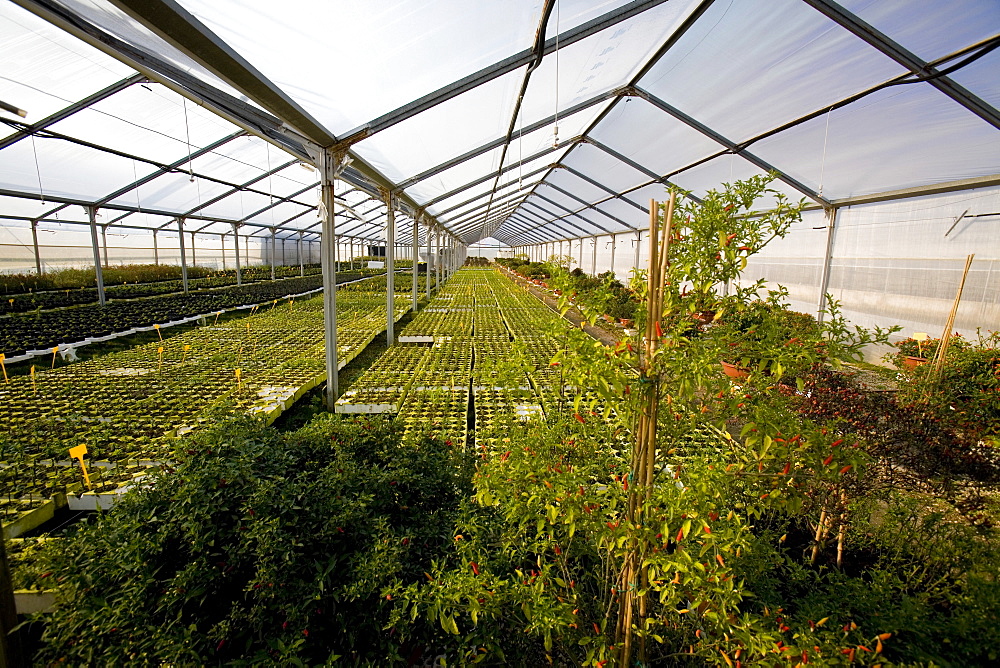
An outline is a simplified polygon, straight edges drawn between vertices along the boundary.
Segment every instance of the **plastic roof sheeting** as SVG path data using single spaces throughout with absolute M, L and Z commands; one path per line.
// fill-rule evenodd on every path
M 897 190 L 972 179 L 1000 180 L 1000 49 L 980 58 L 980 49 L 1000 39 L 1000 6 L 993 0 L 887 2 L 860 0 L 557 0 L 545 26 L 548 50 L 531 72 L 528 67 L 544 0 L 470 5 L 454 0 L 399 0 L 374 4 L 334 0 L 291 7 L 255 0 L 184 0 L 146 5 L 183 8 L 196 18 L 183 37 L 223 43 L 266 77 L 257 89 L 238 90 L 223 81 L 223 65 L 200 61 L 183 39 L 170 43 L 123 10 L 132 0 L 15 0 L 36 12 L 54 6 L 126 45 L 114 53 L 128 62 L 137 49 L 195 78 L 163 75 L 194 100 L 206 101 L 197 87 L 210 87 L 256 106 L 220 112 L 249 114 L 242 126 L 256 133 L 252 110 L 269 108 L 259 93 L 271 85 L 338 139 L 352 132 L 350 149 L 466 244 L 491 235 L 511 245 L 642 228 L 649 197 L 663 198 L 668 182 L 700 195 L 721 183 L 776 169 L 782 178 L 771 187 L 827 206 Z M 0 39 L 17 46 L 0 54 L 0 98 L 29 110 L 31 124 L 68 107 L 76 112 L 0 150 L 0 191 L 86 202 L 109 202 L 123 223 L 161 225 L 182 214 L 203 219 L 209 232 L 245 222 L 248 233 L 278 225 L 282 234 L 317 230 L 318 174 L 296 166 L 297 158 L 254 136 L 235 136 L 241 128 L 158 83 L 140 83 L 136 71 L 11 3 L 0 8 Z M 379 187 L 356 175 L 336 189 L 352 212 L 336 207 L 338 232 L 382 237 L 387 214 Z M 913 58 L 944 68 L 964 65 L 939 80 L 915 82 Z M 40 216 L 59 205 L 18 202 L 0 211 L 0 216 Z M 78 110 L 73 104 L 131 76 L 122 89 Z M 436 100 L 417 113 L 399 109 L 427 95 Z M 413 220 L 399 211 L 397 239 L 407 237 Z M 476 81 L 453 93 L 454 82 L 474 76 Z M 576 35 L 555 50 L 554 35 Z M 518 92 L 529 80 L 517 115 Z M 24 126 L 0 117 L 14 131 Z

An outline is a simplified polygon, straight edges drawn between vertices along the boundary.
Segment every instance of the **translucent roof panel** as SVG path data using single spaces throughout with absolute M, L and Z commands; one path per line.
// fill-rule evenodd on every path
M 430 177 L 408 188 L 406 192 L 419 202 L 424 202 L 469 183 L 497 169 L 504 148 L 498 147 Z M 550 124 L 533 132 L 522 134 L 515 132 L 507 151 L 505 162 L 506 166 L 517 165 L 515 173 L 526 174 L 524 159 L 551 148 L 553 139 L 553 125 Z M 597 116 L 610 102 L 587 109 L 559 121 L 561 139 L 565 140 L 581 135 Z
M 664 3 L 547 56 L 533 73 L 520 112 L 526 124 L 552 115 L 560 108 L 566 108 L 623 85 L 638 71 L 685 18 L 696 4 L 695 0 L 683 0 Z
M 671 182 L 699 197 L 703 197 L 709 189 L 718 190 L 722 184 L 746 179 L 763 174 L 764 172 L 742 157 L 728 153 L 672 177 Z M 783 193 L 793 202 L 799 201 L 804 195 L 778 179 L 770 184 L 769 189 Z M 760 210 L 770 208 L 774 202 L 773 197 L 769 195 L 755 202 L 753 208 Z M 664 186 L 659 186 L 660 193 L 655 199 L 664 199 Z M 646 205 L 648 197 L 635 200 Z
M 296 10 L 310 19 L 296 21 L 282 5 L 260 0 L 184 0 L 182 4 L 335 134 L 342 133 L 532 46 L 543 4 L 540 0 L 470 4 L 461 0 L 403 0 L 391 3 L 360 3 L 350 0 L 314 0 L 297 6 Z M 565 31 L 624 4 L 626 0 L 563 0 L 558 7 L 558 30 Z M 555 35 L 557 12 L 553 12 L 547 36 Z M 330 26 L 350 26 L 336 31 L 336 38 L 331 38 Z
M 238 97 L 242 95 L 206 69 L 143 26 L 107 0 L 52 0 L 54 4 L 60 5 L 81 16 L 125 42 L 159 58 L 224 92 Z
M 146 158 L 166 164 L 182 159 L 194 151 L 238 130 L 235 126 L 216 115 L 190 102 L 186 103 L 175 92 L 156 84 L 134 84 L 128 88 L 85 109 L 79 111 L 50 127 L 52 131 L 130 154 L 140 154 Z
M 555 185 L 590 203 L 606 197 L 610 194 L 597 186 L 577 176 L 567 169 L 554 169 L 545 180 L 547 182 Z
M 746 0 L 732 3 L 715 3 L 706 13 L 640 81 L 639 85 L 733 141 L 742 141 L 906 71 L 902 67 L 799 0 Z M 739 63 L 731 68 L 723 63 Z
M 567 165 L 601 183 L 616 192 L 620 192 L 649 180 L 650 177 L 600 149 L 586 144 L 576 146 L 567 156 L 563 162 Z
M 493 189 L 495 178 L 491 178 L 481 183 L 467 188 L 428 207 L 428 211 L 435 215 L 447 212 L 451 208 L 468 200 L 486 195 Z M 502 175 L 499 182 L 501 186 L 505 184 L 516 183 L 521 175 L 521 181 L 526 176 L 557 162 L 565 152 L 556 151 L 550 154 L 522 164 L 520 168 L 511 170 Z M 538 177 L 528 177 L 529 179 Z
M 34 123 L 134 73 L 131 69 L 12 3 L 8 2 L 0 5 L 0 62 L 0 99 L 27 111 L 26 122 Z
M 1000 132 L 927 84 L 921 83 L 890 88 L 829 114 L 829 128 L 827 132 L 827 114 L 753 145 L 753 152 L 802 182 L 834 199 L 992 174 L 996 174 L 1000 152 Z
M 1000 109 L 1000 50 L 996 50 L 967 66 L 951 74 L 950 78 L 956 83 L 962 86 L 995 108 Z
M 926 61 L 931 61 L 994 35 L 1000 25 L 1000 4 L 993 0 L 949 0 L 945 3 L 938 0 L 908 0 L 904 2 L 876 2 L 872 0 L 840 0 L 841 5 L 884 34 Z
M 506 134 L 523 75 L 523 67 L 451 99 L 369 138 L 353 147 L 357 153 L 393 181 L 399 181 L 424 171 Z
M 618 103 L 589 136 L 660 175 L 666 174 L 720 150 L 723 146 L 651 104 L 639 98 L 628 98 Z M 642 128 L 643 132 L 637 132 L 635 128 Z
M 137 173 L 141 176 L 151 170 L 149 165 L 139 164 L 132 160 L 58 139 L 46 138 L 24 139 L 0 151 L 0 188 L 36 193 L 40 190 L 49 195 L 92 201 L 134 181 Z M 37 148 L 37 164 L 35 158 Z
M 227 193 L 231 187 L 196 177 L 192 181 L 186 172 L 174 172 L 162 175 L 148 183 L 142 185 L 119 196 L 112 203 L 128 206 L 143 207 L 174 212 L 181 214 L 197 209 L 196 215 L 202 216 L 206 215 L 203 205 L 213 198 Z M 229 219 L 239 219 L 239 215 Z

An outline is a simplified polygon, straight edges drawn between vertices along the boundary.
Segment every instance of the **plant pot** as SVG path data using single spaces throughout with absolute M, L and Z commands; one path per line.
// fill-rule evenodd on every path
M 710 323 L 714 320 L 716 313 L 714 310 L 706 310 L 691 314 L 691 318 L 696 322 L 702 325 L 706 325 Z
M 743 379 L 749 377 L 749 372 L 734 364 L 723 361 L 721 363 L 723 371 L 726 376 L 736 379 Z
M 914 356 L 905 356 L 902 361 L 905 368 L 912 370 L 923 364 L 925 364 L 929 361 L 926 358 Z
M 619 321 L 622 326 L 626 328 L 631 328 L 633 324 L 633 319 L 621 318 Z

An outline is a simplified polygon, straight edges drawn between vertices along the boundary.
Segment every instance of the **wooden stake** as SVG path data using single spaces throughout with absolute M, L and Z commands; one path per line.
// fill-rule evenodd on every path
M 943 372 L 943 367 L 947 352 L 950 345 L 952 331 L 955 319 L 962 295 L 967 276 L 974 258 L 974 254 L 969 254 L 967 258 L 954 302 L 941 337 L 939 346 L 932 363 L 931 369 L 930 382 L 931 387 L 939 382 Z

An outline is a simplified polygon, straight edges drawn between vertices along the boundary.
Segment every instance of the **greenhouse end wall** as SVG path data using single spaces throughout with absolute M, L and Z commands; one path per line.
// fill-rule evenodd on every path
M 865 327 L 901 325 L 897 340 L 922 331 L 935 338 L 941 335 L 956 296 L 968 254 L 974 254 L 953 329 L 966 337 L 976 337 L 978 330 L 1000 330 L 1000 186 L 839 208 L 833 233 L 827 293 L 840 302 L 843 314 L 851 323 Z M 817 315 L 819 307 L 825 257 L 829 238 L 828 220 L 822 210 L 810 210 L 785 238 L 776 240 L 749 261 L 742 283 L 747 285 L 761 278 L 788 289 L 788 300 L 794 310 Z M 593 275 L 612 270 L 618 279 L 626 281 L 633 266 L 643 267 L 648 261 L 648 234 L 641 232 L 626 232 L 554 242 L 504 253 L 526 252 L 535 259 L 544 259 L 554 254 L 571 256 L 573 265 Z M 883 351 L 871 350 L 868 357 L 876 359 Z

